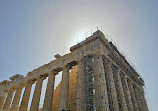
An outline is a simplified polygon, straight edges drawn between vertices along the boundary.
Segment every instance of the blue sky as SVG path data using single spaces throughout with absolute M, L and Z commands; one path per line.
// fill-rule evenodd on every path
M 84 38 L 82 35 L 87 31 L 97 26 L 102 26 L 103 32 L 107 32 L 117 44 L 121 50 L 125 53 L 126 57 L 130 59 L 136 68 L 139 73 L 141 74 L 145 81 L 146 86 L 147 96 L 149 99 L 149 104 L 152 110 L 153 111 L 157 111 L 158 107 L 158 102 L 157 104 L 158 96 L 158 83 L 157 79 L 158 77 L 158 50 L 157 52 L 158 44 L 157 30 L 158 28 L 158 11 L 158 2 L 153 0 L 94 0 L 49 0 L 29 0 L 25 1 L 15 0 L 1 0 L 0 3 L 0 81 L 7 79 L 11 76 L 15 74 L 21 74 L 26 76 L 27 72 L 31 71 L 36 68 L 44 64 L 49 62 L 54 59 L 54 55 L 58 53 L 63 55 L 69 52 L 69 48 L 77 43 L 77 38 L 80 40 Z M 57 77 L 57 81 L 60 81 L 60 77 L 61 76 Z M 42 96 L 44 95 L 42 92 Z

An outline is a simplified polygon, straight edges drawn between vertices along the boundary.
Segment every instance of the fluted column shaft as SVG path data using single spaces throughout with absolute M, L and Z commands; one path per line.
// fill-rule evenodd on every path
M 5 101 L 5 103 L 3 107 L 3 110 L 1 111 L 10 111 L 10 106 L 12 99 L 14 91 L 15 90 L 10 89 L 12 90 L 9 90 L 7 97 Z
M 69 109 L 68 108 L 68 100 L 69 96 L 68 98 L 69 94 L 69 66 L 67 66 L 63 67 L 63 69 L 62 78 L 60 91 L 59 100 L 59 109 L 58 110 L 60 111 L 64 109 L 65 110 Z
M 140 92 L 140 94 L 143 106 L 145 110 L 143 111 L 149 111 L 145 97 L 143 89 L 142 89 L 138 92 Z
M 41 92 L 43 81 L 45 78 L 46 77 L 39 77 L 37 80 L 34 92 L 32 101 L 30 109 L 30 111 L 38 111 L 39 109 L 39 105 Z
M 128 82 L 128 85 L 130 90 L 131 98 L 133 99 L 131 99 L 133 103 L 134 111 L 139 111 L 139 109 L 136 99 L 134 91 L 132 82 L 130 80 L 126 81 Z
M 108 63 L 108 69 L 107 67 L 109 78 L 110 84 L 110 88 L 112 99 L 113 107 L 114 111 L 119 111 L 119 107 L 118 103 L 116 90 L 114 81 L 112 69 L 110 60 Z
M 116 75 L 118 79 L 118 84 L 120 92 L 120 97 L 121 101 L 122 105 L 121 103 L 122 107 L 121 105 L 122 108 L 122 111 L 127 111 L 128 110 L 127 105 L 125 99 L 124 91 L 123 88 L 121 79 L 120 74 L 120 70 L 119 68 Z
M 77 66 L 78 66 L 77 79 L 77 88 L 76 86 L 77 90 L 76 88 L 77 92 L 77 101 L 76 105 L 77 111 L 84 111 L 85 109 L 85 105 L 87 104 L 84 104 L 86 100 L 86 88 L 85 84 L 86 80 L 85 73 L 85 68 L 84 59 L 80 59 L 82 60 L 79 60 Z
M 124 87 L 126 87 L 124 91 L 126 92 L 126 95 L 124 96 L 127 96 L 127 102 L 126 100 L 128 107 L 129 111 L 134 111 L 133 105 L 132 102 L 130 93 L 129 88 L 127 82 L 127 77 L 124 77 L 124 84 L 122 84 L 126 86 Z
M 6 95 L 2 95 L 4 96 L 0 96 L 0 111 L 2 110 L 3 106 L 5 101 Z
M 54 90 L 55 75 L 53 72 L 50 72 L 48 76 L 48 80 L 46 92 L 45 97 L 43 109 L 43 111 L 52 111 L 53 98 Z
M 137 101 L 138 106 L 140 111 L 144 111 L 144 107 L 142 105 L 141 98 L 138 90 L 136 86 L 134 88 L 135 94 Z
M 11 109 L 10 111 L 18 111 L 20 98 L 21 96 L 21 94 L 23 87 L 19 87 L 16 91 L 12 104 Z
M 33 81 L 29 81 L 26 86 L 25 89 L 21 103 L 19 110 L 20 111 L 27 111 L 28 104 L 30 96 L 31 89 L 32 87 Z
M 95 58 L 94 68 L 95 72 L 94 74 L 95 78 L 94 77 L 95 83 L 95 90 L 96 94 L 95 92 L 96 101 L 95 102 L 99 104 L 96 104 L 96 110 L 101 111 L 109 111 L 109 106 L 108 97 L 107 90 L 106 81 L 105 74 L 104 70 L 103 61 L 102 55 L 97 55 Z

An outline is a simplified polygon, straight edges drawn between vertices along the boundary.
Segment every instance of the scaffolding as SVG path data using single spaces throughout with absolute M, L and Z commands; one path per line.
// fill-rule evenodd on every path
M 79 70 L 77 76 L 77 81 L 80 81 L 80 83 L 77 83 L 76 90 L 77 88 L 76 95 L 77 95 L 73 110 L 76 111 L 105 111 L 108 109 L 104 109 L 108 107 L 110 111 L 124 111 L 126 106 L 127 110 L 131 110 L 131 106 L 135 110 L 141 110 L 136 107 L 135 106 L 136 102 L 138 101 L 142 101 L 140 97 L 137 97 L 140 95 L 134 95 L 134 93 L 137 93 L 137 87 L 134 87 L 135 85 L 134 86 L 130 80 L 129 82 L 125 76 L 128 72 L 129 74 L 128 69 L 123 69 L 124 67 L 122 69 L 123 71 L 118 72 L 119 66 L 120 68 L 119 64 L 122 64 L 122 58 L 117 59 L 118 64 L 111 64 L 110 69 L 111 67 L 111 75 L 112 73 L 114 87 L 116 91 L 116 100 L 118 105 L 118 109 L 117 110 L 115 106 L 114 108 L 114 99 L 112 94 L 113 90 L 111 87 L 111 81 L 109 75 L 107 67 L 108 59 L 105 55 L 107 51 L 101 43 L 100 39 L 96 39 L 95 41 L 92 41 L 83 46 L 78 43 L 77 46 L 77 62 L 82 66 L 77 69 Z M 118 75 L 120 75 L 120 80 L 122 84 L 122 91 L 120 88 L 118 80 Z M 94 32 L 100 29 L 98 27 L 93 30 L 94 31 L 90 30 L 90 35 L 87 36 L 92 36 L 93 32 Z M 111 56 L 112 61 L 116 62 L 115 57 L 114 59 L 112 54 L 107 56 Z M 106 103 L 102 100 L 105 99 L 103 98 L 108 99 L 108 103 Z M 101 58 L 102 62 L 103 60 L 103 65 L 101 65 L 102 63 L 98 60 Z M 105 77 L 105 82 L 103 81 L 101 77 Z M 105 93 L 106 91 L 107 93 L 107 97 L 104 97 Z M 103 90 L 106 84 L 106 90 L 108 91 Z M 99 38 L 101 36 L 99 35 L 95 35 Z M 129 89 L 129 88 L 133 88 L 134 90 Z M 124 98 L 124 103 L 122 99 L 122 98 Z M 97 61 L 99 61 L 99 62 L 97 65 Z M 143 109 L 147 111 L 149 110 L 145 109 Z M 78 62 L 82 62 L 81 64 Z M 138 106 L 141 107 L 141 106 L 142 105 Z
M 101 73 L 99 68 L 95 66 L 97 61 L 98 57 L 101 57 L 101 52 L 102 48 L 99 39 L 98 40 L 87 44 L 83 47 L 78 44 L 77 53 L 77 61 L 81 61 L 80 59 L 82 59 L 82 66 L 84 66 L 82 69 L 80 77 L 78 73 L 77 80 L 82 80 L 81 84 L 77 84 L 77 86 L 76 86 L 78 91 L 76 92 L 81 94 L 80 97 L 76 97 L 76 106 L 74 106 L 74 110 L 81 111 L 94 111 L 102 109 L 105 104 L 102 103 L 100 94 L 105 92 L 100 88 L 103 87 L 105 83 L 102 83 L 100 79 L 98 79 L 100 75 L 101 76 L 105 74 L 103 73 Z M 92 36 L 92 31 L 90 31 L 90 32 Z M 95 29 L 98 30 L 98 27 Z M 93 55 L 96 54 L 98 55 Z M 76 95 L 78 95 L 77 93 Z M 103 67 L 102 68 L 103 70 Z

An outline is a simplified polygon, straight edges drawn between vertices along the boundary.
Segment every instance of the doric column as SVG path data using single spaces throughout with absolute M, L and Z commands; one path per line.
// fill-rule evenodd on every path
M 145 97 L 144 91 L 143 88 L 139 91 L 140 93 L 140 95 L 144 109 L 144 111 L 149 111 Z
M 31 80 L 32 81 L 29 81 L 26 85 L 25 89 L 21 103 L 19 110 L 20 111 L 27 111 L 28 104 L 30 96 L 30 91 L 31 93 L 32 84 L 35 82 Z
M 41 92 L 43 81 L 45 78 L 44 76 L 40 76 L 37 80 L 34 92 L 32 101 L 30 109 L 30 111 L 38 111 L 39 109 L 39 105 Z
M 86 90 L 85 81 L 86 83 L 85 68 L 84 59 L 80 59 L 82 60 L 78 60 L 77 67 L 78 65 L 77 80 L 77 88 L 76 86 L 77 94 L 77 98 L 76 109 L 77 111 L 81 111 L 85 110 L 85 108 L 86 104 L 83 103 L 86 103 Z
M 110 84 L 110 88 L 112 99 L 113 107 L 114 111 L 119 111 L 119 107 L 118 103 L 116 90 L 114 81 L 112 69 L 110 60 L 108 63 L 108 67 L 107 65 L 108 69 L 107 67 L 109 78 Z
M 136 99 L 133 87 L 132 81 L 128 79 L 127 81 L 129 88 L 131 96 L 131 98 L 133 105 L 134 111 L 139 111 L 138 105 Z
M 6 97 L 5 103 L 3 107 L 3 110 L 1 111 L 10 111 L 10 107 L 13 95 L 14 91 L 15 90 L 10 89 L 8 93 L 7 98 Z
M 69 96 L 68 98 L 69 94 L 69 66 L 64 66 L 62 70 L 63 70 L 62 74 L 62 78 L 60 90 L 59 101 L 59 108 L 58 106 L 59 110 L 58 108 L 59 111 L 63 110 L 67 110 L 68 108 L 68 100 Z
M 127 77 L 125 75 L 124 80 L 124 84 L 123 85 L 125 86 L 125 90 L 124 90 L 126 94 L 125 97 L 126 95 L 127 99 L 126 101 L 128 106 L 129 111 L 134 111 L 133 105 L 132 102 L 130 93 L 129 88 L 127 82 Z
M 23 88 L 21 85 L 16 91 L 12 104 L 11 109 L 10 111 L 18 111 L 20 98 L 21 97 L 21 93 Z
M 5 101 L 6 95 L 1 95 L 0 98 L 0 111 L 2 110 L 3 106 Z
M 55 75 L 55 73 L 54 72 L 50 72 L 48 75 L 48 80 L 46 92 L 45 97 L 43 108 L 43 111 L 52 111 L 53 98 L 54 90 Z
M 125 99 L 124 91 L 123 88 L 121 79 L 120 74 L 120 70 L 119 68 L 116 75 L 118 79 L 118 83 L 120 94 L 121 103 L 122 107 L 121 105 L 122 109 L 122 111 L 127 111 L 128 110 L 127 105 Z
M 101 111 L 109 111 L 109 105 L 108 98 L 107 89 L 105 75 L 103 63 L 103 60 L 102 55 L 97 55 L 96 57 L 95 55 L 94 66 L 94 75 L 95 79 L 94 77 L 95 83 L 95 92 L 96 102 L 95 100 L 96 104 L 96 110 Z
M 134 86 L 134 89 L 137 102 L 139 109 L 139 111 L 144 111 L 144 107 L 142 105 L 140 94 L 136 86 Z

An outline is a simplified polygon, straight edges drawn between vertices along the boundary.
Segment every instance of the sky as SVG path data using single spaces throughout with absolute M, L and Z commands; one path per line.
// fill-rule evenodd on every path
M 85 33 L 90 30 L 96 27 L 102 27 L 102 31 L 110 36 L 112 40 L 116 43 L 120 50 L 124 52 L 124 55 L 130 60 L 144 80 L 145 82 L 145 88 L 146 94 L 148 101 L 149 106 L 152 111 L 157 111 L 158 107 L 158 79 L 157 81 L 158 75 L 158 39 L 157 34 L 158 24 L 157 19 L 158 21 L 158 6 L 157 8 L 158 2 L 154 0 L 88 0 L 1 0 L 0 3 L 0 81 L 7 80 L 12 76 L 16 74 L 21 74 L 26 76 L 28 72 L 39 67 L 44 64 L 48 63 L 55 59 L 53 55 L 58 54 L 63 55 L 69 53 L 69 48 L 85 38 Z M 60 82 L 61 74 L 56 77 L 56 86 Z M 44 80 L 44 85 L 43 89 L 47 88 L 46 87 L 46 83 Z M 44 93 L 42 92 L 42 96 L 44 100 Z

